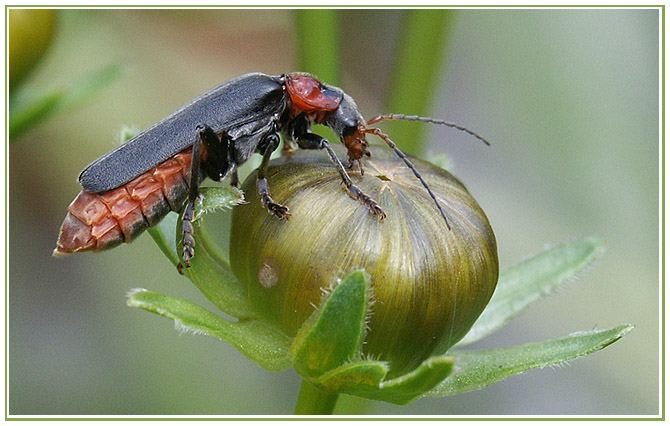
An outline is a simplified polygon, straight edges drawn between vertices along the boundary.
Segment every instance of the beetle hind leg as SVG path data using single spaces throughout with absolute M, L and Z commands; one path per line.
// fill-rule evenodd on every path
M 193 223 L 195 208 L 195 202 L 199 195 L 200 172 L 202 163 L 201 155 L 201 145 L 205 146 L 208 156 L 204 168 L 207 175 L 214 179 L 218 176 L 220 178 L 225 172 L 229 164 L 227 159 L 222 153 L 227 152 L 227 149 L 222 150 L 221 147 L 227 148 L 228 139 L 224 134 L 220 139 L 211 128 L 205 125 L 200 124 L 195 128 L 198 135 L 193 144 L 188 200 L 182 216 L 182 261 L 177 266 L 179 273 L 183 275 L 183 269 L 190 267 L 190 259 L 194 257 L 196 244 L 193 235 Z
M 238 175 L 237 168 L 233 168 L 231 172 L 230 173 L 230 185 L 237 188 L 239 187 L 239 179 Z

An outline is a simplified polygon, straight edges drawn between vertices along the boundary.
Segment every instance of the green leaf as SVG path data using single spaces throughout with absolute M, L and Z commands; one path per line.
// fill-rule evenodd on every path
M 295 338 L 291 353 L 296 371 L 304 377 L 316 377 L 343 364 L 357 356 L 363 341 L 365 330 L 365 321 L 368 304 L 368 278 L 363 271 L 354 271 L 344 278 L 333 290 L 321 304 L 317 310 L 307 319 Z
M 67 86 L 64 94 L 62 107 L 72 107 L 90 99 L 100 91 L 114 81 L 121 77 L 123 67 L 119 64 L 111 64 L 94 71 L 76 80 Z
M 400 404 L 407 404 L 415 400 L 441 382 L 451 371 L 453 364 L 453 357 L 446 355 L 430 358 L 413 371 L 395 379 L 383 381 L 389 370 L 386 362 L 369 360 L 351 361 L 359 356 L 365 332 L 365 323 L 368 305 L 368 276 L 362 271 L 355 271 L 348 275 L 332 291 L 305 323 L 295 339 L 289 355 L 293 362 L 296 371 L 316 386 L 331 393 L 343 393 Z
M 122 125 L 118 133 L 118 139 L 121 143 L 125 143 L 139 134 L 139 130 L 134 126 L 124 125 Z
M 237 205 L 245 203 L 244 194 L 240 189 L 232 186 L 225 186 L 221 187 L 208 187 L 200 188 L 201 197 L 199 197 L 195 204 L 194 217 L 194 221 L 197 221 L 203 215 L 214 211 L 218 209 L 229 209 Z
M 231 187 L 206 187 L 200 189 L 201 197 L 199 197 L 195 205 L 194 216 L 194 222 L 199 220 L 204 214 L 219 209 L 231 208 L 236 205 L 243 203 L 244 199 L 242 191 L 237 188 Z M 148 231 L 161 250 L 176 267 L 180 260 L 175 242 L 179 242 L 176 237 L 177 221 L 179 217 L 178 213 L 171 212 L 154 227 L 149 228 Z M 229 268 L 229 264 L 228 260 L 217 244 L 211 244 L 208 233 L 203 231 L 201 225 L 200 234 L 204 233 L 207 243 L 206 248 L 214 258 L 225 266 Z M 133 133 L 129 133 L 127 139 L 134 137 Z M 129 129 L 122 129 L 122 133 L 128 133 Z
M 170 212 L 167 216 L 162 219 L 156 226 L 148 228 L 148 232 L 158 246 L 164 254 L 176 268 L 179 260 L 174 243 L 176 236 L 176 228 L 179 215 L 174 212 Z
M 184 275 L 193 282 L 207 299 L 224 312 L 236 318 L 253 318 L 254 316 L 247 300 L 246 289 L 237 279 L 232 272 L 227 258 L 216 243 L 212 239 L 212 235 L 208 230 L 205 222 L 201 220 L 194 223 L 195 255 L 190 262 L 192 267 L 184 269 Z M 181 243 L 181 220 L 177 228 L 179 233 L 177 238 Z
M 319 377 L 311 379 L 312 382 L 332 392 L 342 392 L 346 393 L 353 392 L 362 387 L 365 387 L 367 392 L 378 390 L 382 381 L 389 371 L 387 364 L 383 362 L 366 360 L 348 363 L 340 366 L 326 373 Z
M 231 272 L 228 260 L 217 244 L 212 241 L 211 235 L 207 230 L 203 220 L 194 223 L 195 255 L 191 262 L 191 268 L 184 268 L 184 275 L 195 284 L 205 297 L 224 313 L 239 319 L 247 319 L 254 318 L 246 297 L 246 291 Z M 181 241 L 181 225 L 180 216 L 175 213 L 170 213 L 156 226 L 149 229 L 149 233 L 161 250 L 175 267 L 181 260 L 181 255 L 177 248 L 177 243 Z
M 9 126 L 10 141 L 16 138 L 33 126 L 42 122 L 55 113 L 61 110 L 74 107 L 96 95 L 102 89 L 121 76 L 121 66 L 117 64 L 112 64 L 83 77 L 64 88 L 51 89 L 36 93 L 30 94 L 28 89 L 18 91 L 13 95 L 10 103 Z
M 382 381 L 388 371 L 388 367 L 384 362 L 376 361 L 362 361 L 346 364 L 321 376 L 311 380 L 316 384 L 331 391 L 345 393 L 365 398 L 378 400 L 403 405 L 411 403 L 422 396 L 444 380 L 452 371 L 454 364 L 454 358 L 449 355 L 442 355 L 427 359 L 413 371 L 404 375 L 388 381 Z
M 608 330 L 576 333 L 560 339 L 499 349 L 471 351 L 464 351 L 456 350 L 447 352 L 456 358 L 455 372 L 433 390 L 429 392 L 426 396 L 445 396 L 478 390 L 510 376 L 524 372 L 531 369 L 564 363 L 569 360 L 597 351 L 615 342 L 632 330 L 633 326 L 625 324 Z
M 546 251 L 532 258 L 507 269 L 501 273 L 496 289 L 488 305 L 468 333 L 456 346 L 462 346 L 475 342 L 499 329 L 525 309 L 533 302 L 548 294 L 554 289 L 573 277 L 589 265 L 603 252 L 604 244 L 600 239 L 590 237 L 567 243 Z
M 268 371 L 275 372 L 287 370 L 290 366 L 287 355 L 290 344 L 290 340 L 282 334 L 272 329 L 261 321 L 255 320 L 242 320 L 235 322 L 228 321 L 199 306 L 185 300 L 140 289 L 130 293 L 127 302 L 129 306 L 136 307 L 158 314 L 175 321 L 177 329 L 186 330 L 213 336 L 232 345 L 253 362 Z
M 389 381 L 382 382 L 380 391 L 370 395 L 370 398 L 377 399 L 398 404 L 408 404 L 419 398 L 432 389 L 438 384 L 442 382 L 451 374 L 454 367 L 454 358 L 450 355 L 443 355 L 430 358 L 422 363 L 421 365 L 411 372 Z
M 10 105 L 9 126 L 10 142 L 22 134 L 31 127 L 46 119 L 52 113 L 56 110 L 64 95 L 62 90 L 56 89 L 33 96 L 30 100 L 25 100 L 13 107 Z

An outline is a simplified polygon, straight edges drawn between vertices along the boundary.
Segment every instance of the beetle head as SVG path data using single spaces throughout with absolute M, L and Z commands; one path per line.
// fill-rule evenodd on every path
M 340 88 L 322 83 L 312 75 L 304 73 L 291 73 L 284 76 L 285 86 L 291 100 L 291 106 L 290 117 L 296 117 L 301 114 L 306 114 L 310 121 L 328 126 L 336 133 L 347 148 L 350 162 L 359 161 L 365 156 L 369 157 L 368 144 L 365 138 L 366 122 L 360 113 L 354 100 Z
M 365 156 L 369 157 L 368 143 L 365 137 L 366 122 L 359 110 L 354 100 L 340 89 L 332 86 L 326 86 L 329 90 L 336 91 L 342 94 L 342 100 L 337 109 L 331 112 L 326 115 L 324 124 L 331 128 L 340 138 L 343 143 L 347 148 L 350 162 L 356 161 L 360 163 L 361 158 Z

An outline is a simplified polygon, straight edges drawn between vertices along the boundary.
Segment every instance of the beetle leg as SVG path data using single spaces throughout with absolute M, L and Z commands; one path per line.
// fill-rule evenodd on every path
M 236 187 L 240 186 L 239 185 L 239 179 L 237 169 L 236 167 L 232 169 L 230 173 L 230 185 Z
M 231 168 L 232 164 L 229 153 L 230 137 L 225 131 L 219 137 L 209 126 L 199 126 L 197 131 L 199 132 L 199 139 L 205 147 L 207 155 L 204 165 L 206 175 L 216 181 L 222 181 Z
M 376 201 L 366 194 L 355 185 L 353 183 L 344 166 L 330 146 L 329 142 L 324 138 L 318 135 L 307 132 L 299 136 L 296 141 L 301 149 L 324 149 L 328 154 L 332 163 L 335 165 L 350 196 L 364 204 L 371 214 L 375 215 L 379 215 L 382 220 L 387 216 Z
M 279 136 L 275 133 L 268 136 L 268 144 L 263 154 L 262 164 L 257 168 L 257 189 L 264 207 L 268 209 L 268 212 L 280 219 L 287 219 L 291 216 L 289 210 L 287 207 L 274 202 L 270 195 L 269 186 L 265 175 L 272 152 L 278 147 L 279 141 Z
M 358 164 L 360 171 L 362 177 L 364 174 L 364 168 L 361 159 L 356 160 L 356 161 Z M 354 165 L 354 160 L 350 158 L 347 164 L 347 168 L 352 169 Z
M 356 186 L 352 182 L 344 167 L 327 141 L 324 138 L 321 143 L 322 144 L 322 148 L 326 150 L 331 160 L 335 165 L 347 189 L 350 196 L 364 204 L 371 214 L 375 215 L 379 215 L 382 220 L 386 217 L 385 213 L 375 200 L 366 194 Z
M 201 164 L 201 146 L 203 143 L 206 147 L 215 146 L 219 143 L 219 138 L 210 127 L 200 124 L 195 128 L 198 136 L 193 145 L 188 200 L 182 218 L 182 241 L 183 245 L 182 256 L 182 261 L 177 266 L 179 273 L 183 275 L 183 268 L 190 268 L 190 260 L 194 255 L 195 240 L 193 237 L 193 227 L 192 222 L 194 218 L 195 202 L 199 195 L 199 179 Z M 210 153 L 208 147 L 208 163 Z
M 294 152 L 296 148 L 295 147 L 292 141 L 288 138 L 284 139 L 284 144 L 281 153 L 282 156 L 288 155 Z

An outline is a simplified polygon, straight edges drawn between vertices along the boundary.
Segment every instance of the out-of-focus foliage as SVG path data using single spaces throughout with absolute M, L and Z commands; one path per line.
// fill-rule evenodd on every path
M 44 54 L 52 40 L 56 23 L 57 10 L 51 9 L 10 9 L 8 22 L 9 74 L 10 89 L 14 88 L 21 80 L 27 76 Z

